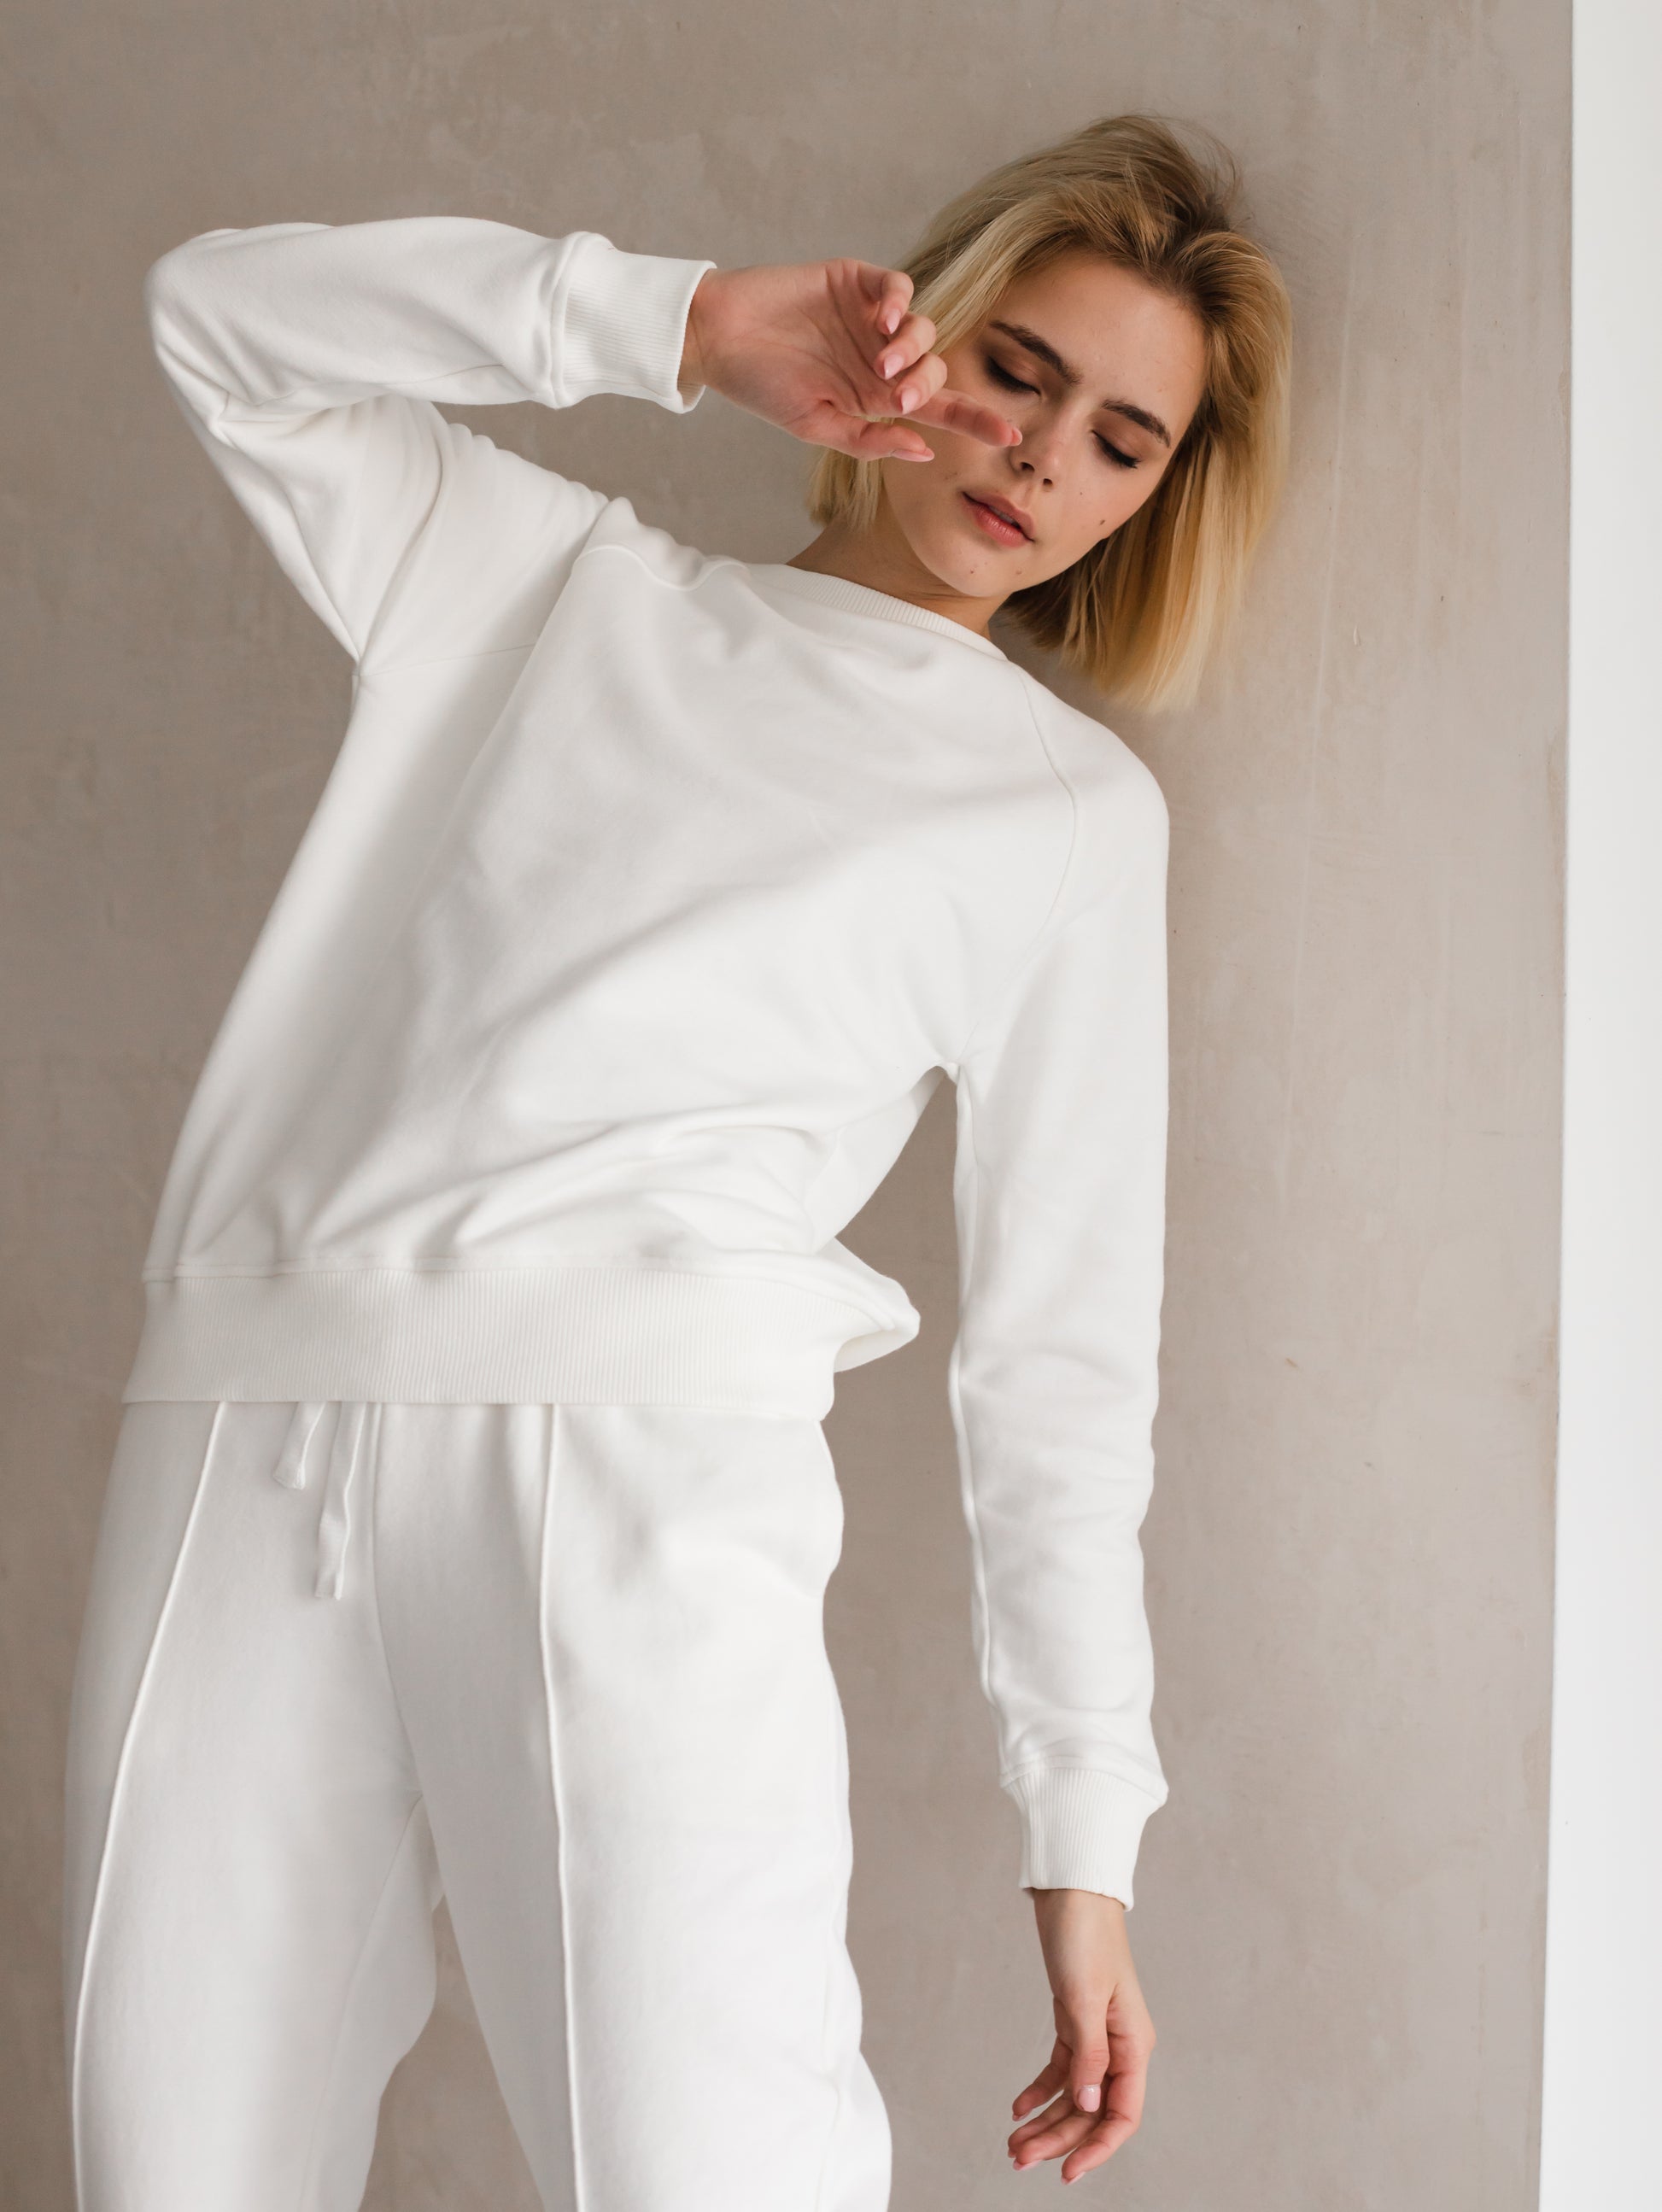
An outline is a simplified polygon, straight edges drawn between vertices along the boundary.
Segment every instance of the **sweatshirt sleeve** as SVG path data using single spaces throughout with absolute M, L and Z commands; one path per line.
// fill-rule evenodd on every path
M 551 238 L 489 219 L 421 216 L 333 226 L 303 222 L 204 232 L 164 253 L 146 272 L 143 300 L 155 355 L 187 421 L 289 579 L 356 662 L 413 651 L 429 659 L 477 644 L 482 619 L 514 622 L 516 599 L 533 637 L 530 611 L 606 505 L 604 498 L 441 416 L 435 401 L 469 405 L 533 401 L 557 409 L 603 392 L 651 400 L 671 412 L 686 412 L 703 394 L 677 388 L 685 321 L 696 283 L 712 263 L 624 252 L 593 231 Z
M 1154 1680 L 1139 1532 L 1151 1495 L 1164 1253 L 1168 1081 L 1166 900 L 1169 814 L 1153 774 L 1122 747 L 1115 775 L 1080 804 L 1065 877 L 1038 943 L 978 1021 L 956 1067 L 958 1125 L 954 1188 L 959 1249 L 959 1314 L 948 1380 L 973 1567 L 973 1632 L 983 1689 L 995 1717 L 1001 1784 L 1022 1817 L 1021 1887 L 1089 1888 L 1133 1905 L 1132 1875 L 1144 1821 L 1168 1794 L 1149 1721 Z

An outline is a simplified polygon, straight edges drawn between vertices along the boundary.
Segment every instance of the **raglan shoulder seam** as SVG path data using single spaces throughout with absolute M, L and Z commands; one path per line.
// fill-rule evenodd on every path
M 1033 705 L 1031 678 L 1014 664 L 1011 664 L 1030 727 L 1050 773 L 1069 802 L 1070 823 L 1068 846 L 1050 899 L 1032 938 L 972 1018 L 970 1028 L 953 1058 L 953 1066 L 960 1068 L 983 1023 L 1016 976 L 1026 967 L 1045 939 L 1062 906 L 1081 842 L 1081 806 L 1078 790 L 1061 766 Z

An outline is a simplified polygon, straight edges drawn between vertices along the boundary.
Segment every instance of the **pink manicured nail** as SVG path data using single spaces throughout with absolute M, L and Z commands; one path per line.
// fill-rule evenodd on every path
M 918 395 L 915 389 L 908 387 L 901 390 L 898 395 L 898 411 L 903 415 L 908 412 L 918 404 Z
M 1100 2102 L 1100 2085 L 1092 2084 L 1081 2087 L 1076 2095 L 1075 2101 L 1081 2110 L 1093 2112 L 1099 2109 Z
M 891 352 L 886 351 L 875 363 L 875 371 L 880 377 L 886 380 L 895 368 L 900 366 L 899 359 Z

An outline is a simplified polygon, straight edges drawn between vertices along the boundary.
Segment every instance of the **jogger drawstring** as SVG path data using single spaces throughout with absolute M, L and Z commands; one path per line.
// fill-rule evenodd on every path
M 324 1414 L 332 1407 L 335 1416 L 320 1520 L 315 1594 L 321 1597 L 341 1598 L 344 1589 L 346 1550 L 350 1534 L 353 1487 L 363 1448 L 377 1407 L 368 1401 L 297 1402 L 272 1477 L 286 1489 L 305 1490 L 313 1443 Z

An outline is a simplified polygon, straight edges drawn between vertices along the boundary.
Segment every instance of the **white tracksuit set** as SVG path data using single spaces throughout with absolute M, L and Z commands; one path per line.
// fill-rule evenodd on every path
M 837 1241 L 894 1160 L 943 1073 L 956 1084 L 961 1302 L 949 1384 L 974 1573 L 972 1632 L 1029 1886 L 1098 1888 L 1128 1903 L 1141 1825 L 1163 1799 L 1138 1537 L 1151 1484 L 1165 1218 L 1166 806 L 1130 750 L 957 623 L 841 579 L 694 551 L 613 500 L 500 448 L 435 406 L 634 395 L 675 412 L 685 312 L 705 263 L 621 252 L 594 232 L 550 238 L 488 220 L 426 217 L 210 231 L 161 256 L 145 286 L 156 352 L 192 427 L 284 570 L 353 659 L 352 711 L 339 755 L 202 1070 L 161 1198 L 76 1675 L 70 1761 L 66 1977 L 76 2164 L 82 2212 L 352 2212 L 363 2191 L 381 2088 L 433 2002 L 431 1910 L 447 1894 L 492 2058 L 549 2212 L 883 2212 L 890 2152 L 843 1936 L 850 1857 L 843 1720 L 821 1630 L 843 1508 L 821 1429 L 837 1372 L 907 1343 L 919 1322 L 905 1292 Z

